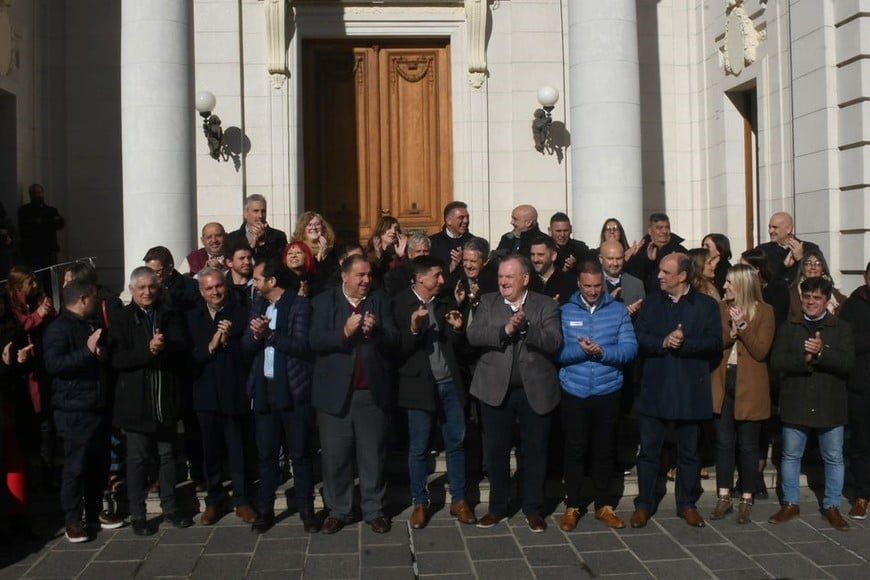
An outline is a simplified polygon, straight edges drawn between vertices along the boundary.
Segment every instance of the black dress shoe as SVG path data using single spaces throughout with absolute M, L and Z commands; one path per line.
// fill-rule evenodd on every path
M 341 530 L 344 526 L 345 522 L 337 518 L 329 516 L 325 519 L 323 523 L 321 529 L 321 533 L 329 535 L 334 534 Z
M 386 518 L 382 517 L 378 517 L 366 522 L 371 528 L 374 533 L 382 534 L 386 533 L 390 531 L 391 527 L 390 521 Z
M 181 514 L 175 513 L 168 513 L 164 515 L 164 520 L 171 524 L 173 527 L 182 529 L 190 527 L 193 525 L 193 520 L 189 517 Z
M 138 536 L 150 536 L 156 533 L 156 529 L 145 519 L 131 519 L 131 527 L 134 534 Z
M 320 531 L 320 523 L 316 515 L 313 511 L 304 511 L 300 513 L 300 517 L 302 521 L 304 530 L 307 533 L 316 533 Z
M 260 514 L 251 526 L 251 531 L 257 534 L 261 534 L 265 533 L 274 526 L 275 521 L 274 518 L 274 514 Z

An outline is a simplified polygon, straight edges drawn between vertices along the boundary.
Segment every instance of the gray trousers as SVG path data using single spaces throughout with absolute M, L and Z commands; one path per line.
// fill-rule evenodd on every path
M 350 403 L 344 415 L 337 416 L 318 411 L 318 421 L 321 446 L 325 500 L 331 517 L 349 522 L 352 513 L 354 484 L 354 457 L 356 460 L 360 483 L 361 507 L 364 521 L 368 522 L 383 516 L 383 507 L 386 489 L 384 467 L 386 454 L 385 439 L 388 417 L 374 402 L 369 390 L 359 390 L 352 393 Z

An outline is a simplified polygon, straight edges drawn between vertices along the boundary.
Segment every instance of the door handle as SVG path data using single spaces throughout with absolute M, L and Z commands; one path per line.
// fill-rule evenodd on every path
M 381 208 L 381 214 L 384 215 L 389 215 L 391 210 L 389 209 L 391 208 Z

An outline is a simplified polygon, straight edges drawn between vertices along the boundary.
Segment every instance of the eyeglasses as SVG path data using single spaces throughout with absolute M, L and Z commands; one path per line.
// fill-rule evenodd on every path
M 605 227 L 605 231 L 612 232 L 618 232 L 620 227 L 611 225 L 612 226 L 607 226 Z
M 811 267 L 820 267 L 822 266 L 822 262 L 813 260 L 815 261 L 808 261 L 804 262 L 804 265 Z

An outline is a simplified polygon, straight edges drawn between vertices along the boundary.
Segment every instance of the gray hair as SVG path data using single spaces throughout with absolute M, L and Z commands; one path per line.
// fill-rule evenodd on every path
M 245 211 L 249 208 L 250 204 L 256 202 L 261 202 L 267 205 L 267 202 L 264 196 L 260 194 L 252 194 L 247 196 L 245 200 L 244 207 Z
M 221 281 L 225 281 L 224 273 L 220 269 L 209 266 L 198 271 L 197 275 L 197 279 L 201 281 L 205 278 L 210 277 L 218 277 Z
M 418 231 L 411 234 L 408 239 L 407 245 L 410 249 L 412 247 L 416 248 L 422 246 L 431 247 L 431 242 L 429 238 L 425 233 L 426 232 Z
M 159 286 L 160 284 L 159 278 L 154 270 L 146 266 L 140 266 L 133 270 L 130 276 L 129 283 L 131 286 L 135 284 L 136 280 L 142 278 L 147 277 L 151 278 L 154 283 Z

